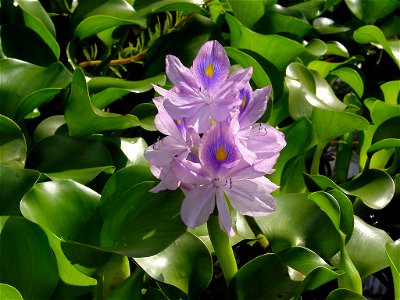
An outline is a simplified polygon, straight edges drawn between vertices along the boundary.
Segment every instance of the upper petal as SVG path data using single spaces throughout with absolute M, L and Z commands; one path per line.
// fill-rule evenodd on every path
M 215 41 L 210 41 L 204 44 L 199 51 L 193 63 L 192 69 L 194 77 L 201 87 L 207 90 L 211 91 L 220 86 L 224 83 L 228 76 L 230 67 L 230 63 L 227 55 L 223 47 L 219 42 L 214 40 Z
M 255 123 L 265 113 L 270 94 L 271 89 L 271 85 L 268 86 L 261 89 L 258 89 L 253 92 L 251 92 L 246 89 L 245 89 L 244 93 L 247 99 L 243 99 L 245 101 L 240 114 L 239 119 L 241 126 L 244 126 Z M 253 94 L 250 96 L 251 93 Z
M 169 79 L 173 84 L 178 86 L 184 84 L 185 84 L 194 88 L 195 89 L 197 88 L 197 84 L 195 78 L 194 78 L 191 70 L 183 65 L 179 59 L 175 56 L 171 55 L 167 55 L 166 60 L 166 73 Z

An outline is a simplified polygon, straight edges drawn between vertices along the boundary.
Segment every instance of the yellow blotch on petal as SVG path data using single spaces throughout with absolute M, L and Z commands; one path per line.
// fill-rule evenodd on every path
M 181 123 L 181 119 L 177 119 L 176 121 L 178 125 L 179 124 Z
M 210 78 L 214 75 L 214 68 L 212 62 L 210 62 L 206 69 L 205 68 L 205 72 L 204 70 L 206 76 Z
M 241 108 L 244 109 L 246 105 L 247 101 L 247 97 L 245 96 L 243 96 L 242 101 Z
M 215 154 L 215 158 L 219 161 L 221 161 L 225 160 L 228 154 L 223 147 L 224 146 L 220 146 L 216 152 Z

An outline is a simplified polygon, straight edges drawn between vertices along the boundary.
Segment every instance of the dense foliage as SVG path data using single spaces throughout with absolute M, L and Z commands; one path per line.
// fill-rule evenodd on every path
M 9 299 L 255 299 L 364 299 L 368 297 L 400 298 L 400 129 L 400 2 L 396 0 L 248 0 L 80 0 L 0 0 L 0 299 Z M 186 228 L 179 213 L 185 195 L 180 190 L 148 191 L 158 184 L 144 155 L 145 149 L 163 136 L 153 125 L 157 109 L 152 100 L 157 94 L 153 88 L 154 84 L 168 90 L 172 86 L 165 74 L 165 57 L 174 54 L 189 68 L 201 47 L 209 40 L 218 40 L 224 47 L 234 71 L 252 66 L 252 89 L 273 85 L 268 108 L 258 122 L 266 123 L 284 133 L 286 144 L 268 179 L 281 187 L 273 193 L 276 200 L 276 212 L 264 217 L 243 216 L 231 210 L 235 235 L 229 238 L 239 270 L 226 282 L 205 224 L 194 229 Z M 221 230 L 219 238 L 227 238 Z

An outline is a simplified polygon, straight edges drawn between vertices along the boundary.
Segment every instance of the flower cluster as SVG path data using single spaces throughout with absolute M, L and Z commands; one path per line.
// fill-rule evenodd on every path
M 155 98 L 154 102 L 159 111 L 155 119 L 156 128 L 167 136 L 145 150 L 145 156 L 150 163 L 152 173 L 162 181 L 151 191 L 180 188 L 186 193 L 181 209 L 181 218 L 187 226 L 193 228 L 205 223 L 217 206 L 221 228 L 232 237 L 233 233 L 230 210 L 234 209 L 244 215 L 259 216 L 274 212 L 275 202 L 270 193 L 278 188 L 275 184 L 268 180 L 264 175 L 273 172 L 273 166 L 286 143 L 282 133 L 269 125 L 255 122 L 265 113 L 270 92 L 270 86 L 253 91 L 249 83 L 252 73 L 252 68 L 242 69 L 230 74 L 230 63 L 224 48 L 216 41 L 209 41 L 203 45 L 190 68 L 185 67 L 176 56 L 169 55 L 166 59 L 166 73 L 173 86 L 169 91 L 155 85 L 155 89 L 161 96 Z

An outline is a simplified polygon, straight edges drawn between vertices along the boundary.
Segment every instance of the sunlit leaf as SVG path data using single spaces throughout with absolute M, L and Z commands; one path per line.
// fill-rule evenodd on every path
M 400 80 L 394 80 L 396 81 L 392 81 L 386 82 L 380 86 L 381 89 L 383 93 L 385 102 L 388 104 L 397 105 L 395 104 L 400 104 L 399 98 L 400 92 Z
M 399 3 L 395 0 L 375 1 L 350 0 L 349 0 L 344 0 L 348 7 L 356 17 L 365 23 L 369 24 L 373 24 L 378 20 L 385 17 L 399 7 Z
M 17 289 L 10 285 L 2 283 L 0 283 L 0 294 L 4 299 L 15 300 L 23 300 L 23 298 L 19 291 Z
M 141 258 L 134 258 L 135 262 L 152 277 L 157 280 L 169 284 L 173 285 L 180 289 L 188 295 L 196 295 L 202 292 L 209 284 L 212 278 L 212 261 L 211 256 L 204 244 L 196 237 L 189 233 L 185 233 L 160 253 L 153 256 Z
M 338 76 L 341 80 L 347 83 L 357 94 L 360 99 L 363 95 L 364 89 L 364 85 L 363 80 L 360 75 L 358 71 L 353 68 L 346 67 L 342 67 L 335 70 L 330 73 L 332 75 Z
M 400 241 L 399 239 L 393 242 L 388 242 L 386 245 L 386 253 L 388 257 L 392 273 L 394 288 L 395 297 L 399 296 L 400 290 Z
M 333 290 L 328 296 L 326 299 L 327 300 L 365 300 L 368 299 L 359 294 L 355 292 L 348 289 L 340 288 Z
M 367 25 L 357 29 L 354 33 L 353 37 L 355 41 L 361 44 L 373 43 L 381 45 L 388 54 L 395 62 L 400 69 L 400 60 L 398 47 L 398 43 L 396 43 L 398 49 L 392 49 L 391 45 L 386 38 L 382 32 L 379 28 L 373 25 Z M 368 3 L 382 3 L 375 1 L 368 1 Z
M 121 115 L 102 111 L 94 106 L 93 105 L 89 96 L 86 82 L 83 71 L 79 68 L 76 68 L 73 74 L 70 97 L 65 110 L 65 118 L 68 126 L 69 132 L 72 136 L 85 136 L 93 133 L 97 133 L 109 130 L 120 130 L 137 126 L 140 124 L 136 116 L 130 115 Z
M 350 30 L 350 29 L 351 28 L 336 24 L 333 20 L 325 17 L 320 17 L 313 20 L 313 27 L 321 34 L 333 34 L 337 33 L 346 32 Z
M 266 6 L 274 4 L 277 0 L 261 1 L 256 1 L 234 0 L 228 0 L 229 3 L 234 15 L 237 19 L 239 21 L 245 26 L 251 29 L 264 14 Z
M 182 235 L 186 228 L 182 221 L 179 213 L 183 196 L 180 191 L 164 191 L 157 193 L 148 192 L 156 183 L 147 181 L 138 184 L 129 189 L 119 200 L 119 208 L 108 212 L 105 218 L 101 234 L 101 247 L 114 252 L 129 256 L 137 257 L 150 256 L 160 252 Z
M 42 67 L 38 66 L 18 60 L 12 59 L 0 59 L 0 67 L 2 74 L 0 77 L 0 90 L 1 100 L 0 113 L 13 119 L 21 119 L 41 105 L 49 101 L 71 82 L 71 74 L 60 62 L 54 63 L 47 67 Z
M 288 268 L 277 254 L 267 254 L 256 257 L 241 268 L 232 280 L 229 286 L 228 293 L 228 299 L 291 299 L 295 293 L 295 290 L 298 285 L 298 282 L 292 281 L 288 273 Z
M 33 170 L 25 169 L 8 167 L 0 164 L 0 215 L 4 216 L 9 215 L 20 215 L 19 205 L 22 198 L 26 192 L 31 189 L 33 185 L 37 182 L 40 176 L 40 172 Z
M 389 262 L 386 255 L 385 244 L 391 240 L 388 234 L 384 231 L 368 224 L 356 216 L 355 215 L 354 224 L 354 232 L 349 242 L 347 243 L 346 248 L 351 259 L 358 271 L 361 277 L 364 278 L 389 266 Z M 364 258 L 368 257 L 368 259 Z
M 58 282 L 58 272 L 56 260 L 49 245 L 48 239 L 42 229 L 37 225 L 29 221 L 24 218 L 15 216 L 16 217 L 0 217 L 0 270 L 0 281 L 14 287 L 20 292 L 24 299 L 49 299 Z
M 24 168 L 26 159 L 27 151 L 27 147 L 24 135 L 19 126 L 15 122 L 8 118 L 0 114 L 0 164 L 4 166 L 14 167 L 19 168 Z
M 344 45 L 337 41 L 331 41 L 326 43 L 327 47 L 326 55 L 335 55 L 346 58 L 349 58 L 350 55 L 349 55 L 348 51 Z

